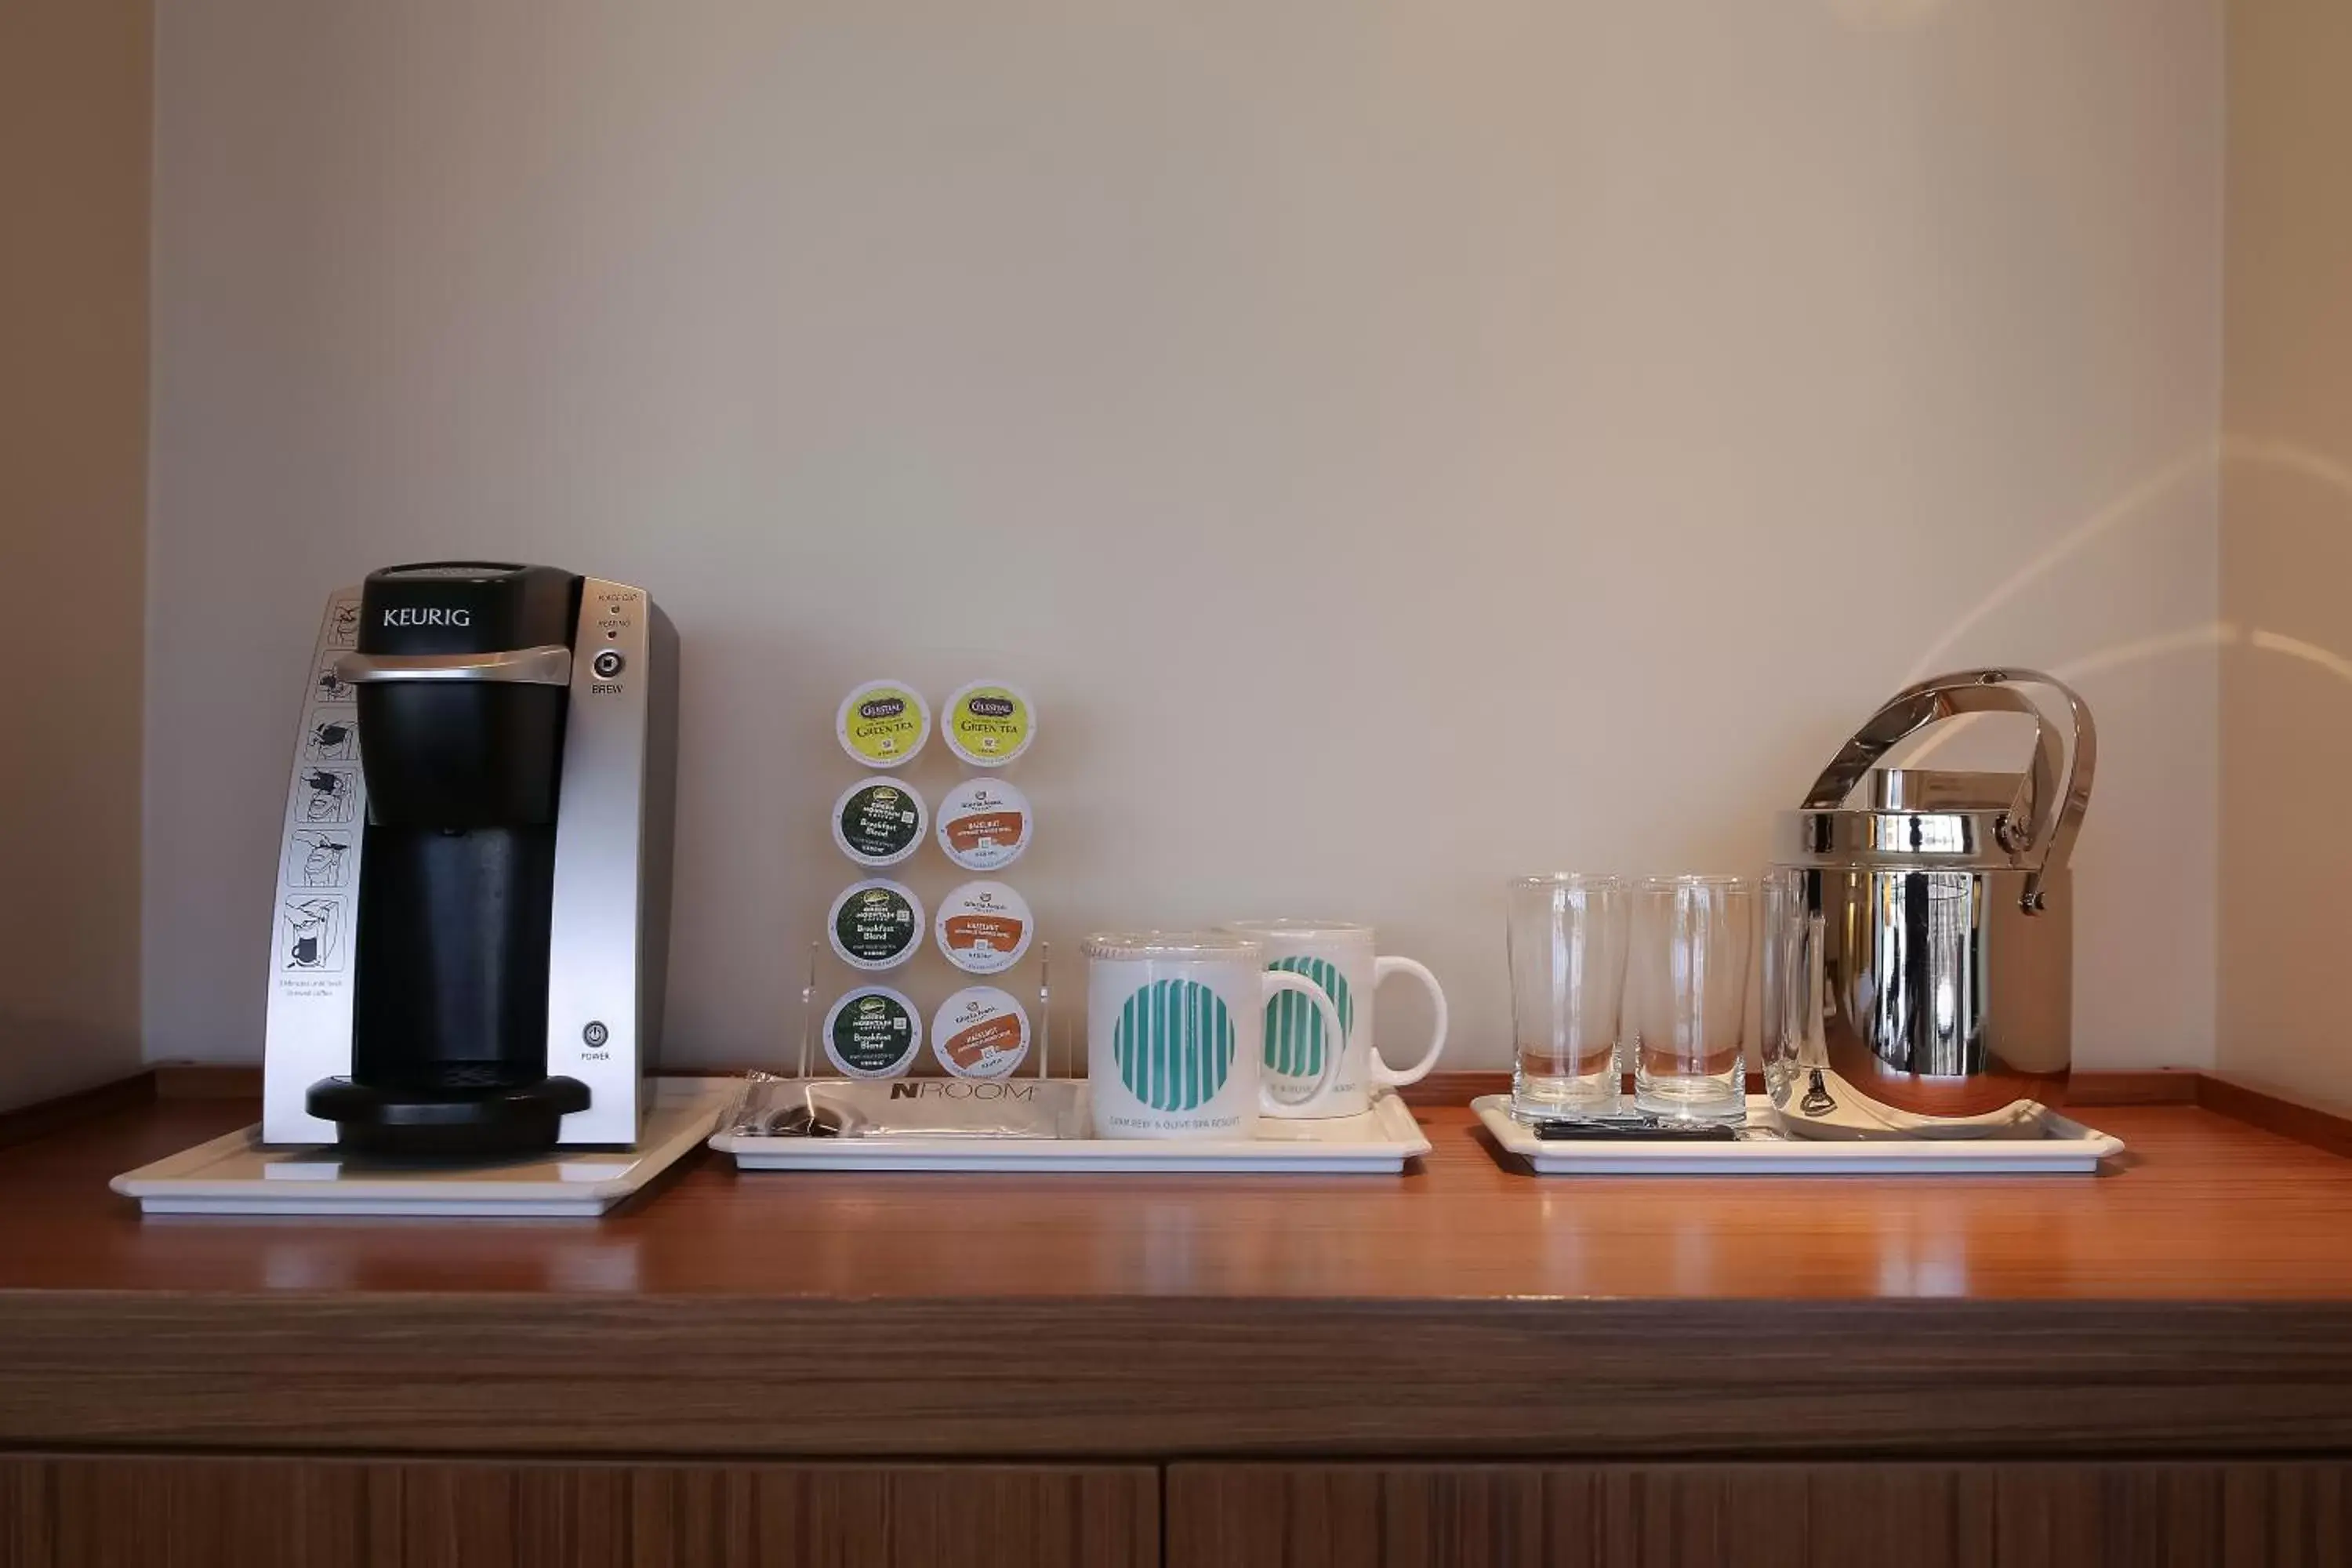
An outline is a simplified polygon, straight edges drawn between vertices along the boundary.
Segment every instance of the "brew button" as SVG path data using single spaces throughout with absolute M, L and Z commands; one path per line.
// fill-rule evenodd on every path
M 589 1047 L 603 1047 L 609 1040 L 609 1030 L 601 1021 L 592 1021 L 583 1029 L 583 1039 Z
M 622 653 L 615 649 L 607 648 L 599 652 L 593 660 L 592 668 L 598 678 L 609 680 L 620 675 L 625 668 L 625 660 Z

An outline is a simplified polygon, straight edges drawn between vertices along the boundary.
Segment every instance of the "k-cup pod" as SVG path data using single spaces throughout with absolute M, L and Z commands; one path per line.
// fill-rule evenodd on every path
M 908 684 L 892 679 L 863 683 L 845 698 L 837 712 L 836 735 L 850 756 L 863 765 L 884 769 L 899 767 L 919 752 L 929 737 L 931 725 L 930 712 L 919 693 Z
M 957 867 L 972 871 L 995 871 L 1012 864 L 1028 847 L 1034 829 L 1034 816 L 1025 795 L 1009 784 L 982 776 L 966 781 L 945 798 L 937 816 L 936 836 L 942 850 Z
M 976 880 L 960 886 L 943 899 L 936 918 L 937 942 L 942 953 L 957 967 L 972 974 L 994 974 L 1012 967 L 1026 953 L 1034 935 L 1034 923 L 1026 902 L 1018 892 L 1000 881 Z
M 950 697 L 945 711 L 943 736 L 951 752 L 970 764 L 986 768 L 1003 767 L 1024 752 L 1035 737 L 1037 714 L 1020 689 L 996 682 L 985 681 L 964 685 Z
M 853 861 L 869 868 L 888 867 L 910 858 L 920 846 L 927 813 L 921 795 L 908 785 L 887 779 L 868 779 L 848 787 L 835 803 L 832 829 L 835 845 Z
M 872 879 L 855 883 L 837 896 L 828 913 L 827 931 L 833 950 L 843 962 L 866 971 L 886 971 L 905 963 L 919 946 L 926 925 L 923 907 L 918 896 L 903 884 L 885 879 Z
M 887 986 L 867 985 L 855 988 L 839 998 L 827 1012 L 824 1027 L 824 1050 L 835 1068 L 846 1076 L 861 1079 L 894 1078 L 905 1074 L 921 1047 L 923 1034 L 920 1019 L 908 997 Z
M 1008 1077 L 1019 1068 L 1030 1046 L 1030 1023 L 1018 1000 L 1003 989 L 985 985 L 967 988 L 950 996 L 934 1015 L 930 1027 L 931 1050 L 946 1071 L 958 1078 L 984 1079 Z

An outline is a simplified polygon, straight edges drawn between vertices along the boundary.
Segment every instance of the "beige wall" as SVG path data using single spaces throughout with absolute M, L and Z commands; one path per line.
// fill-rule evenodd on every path
M 1292 910 L 1369 918 L 1452 986 L 1464 1066 L 1506 1060 L 1500 884 L 1530 868 L 1754 868 L 1769 824 L 1879 700 L 1926 666 L 2005 659 L 2074 671 L 2103 724 L 2104 772 L 2080 851 L 2080 1059 L 2102 1067 L 2210 1059 L 2221 24 L 2216 0 L 1461 0 L 1461 4 L 765 0 L 178 0 L 160 23 L 146 994 L 153 1054 L 249 1058 L 257 1051 L 272 858 L 298 687 L 321 595 L 375 563 L 460 551 L 541 559 L 648 584 L 673 609 L 688 647 L 673 1036 L 686 1059 L 772 1058 L 797 1026 L 798 951 L 846 873 L 821 823 L 849 772 L 829 735 L 831 705 L 856 677 L 1012 674 L 1044 702 L 1040 847 L 1020 870 L 1052 932 Z M 1420 1023 L 1400 991 L 1382 1033 Z
M 0 1107 L 123 1075 L 140 1065 L 140 874 L 151 22 L 145 0 L 13 0 L 0 7 L 0 571 L 10 589 L 15 668 L 0 688 Z
M 2231 0 L 2230 35 L 2223 607 L 2234 635 L 2224 662 L 2220 1059 L 2224 1073 L 2303 1098 L 2352 1107 L 2352 1031 L 2347 1031 L 2347 943 L 2352 943 L 2352 11 L 2326 0 Z

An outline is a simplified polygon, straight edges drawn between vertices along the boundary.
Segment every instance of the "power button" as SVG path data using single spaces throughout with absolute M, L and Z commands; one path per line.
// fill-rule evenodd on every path
M 592 669 L 598 678 L 608 680 L 617 678 L 625 669 L 626 661 L 623 654 L 615 649 L 607 648 L 597 653 L 592 661 Z

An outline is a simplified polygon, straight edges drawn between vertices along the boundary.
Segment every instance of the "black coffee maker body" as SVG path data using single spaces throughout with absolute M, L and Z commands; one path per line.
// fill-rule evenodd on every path
M 666 970 L 676 730 L 677 637 L 644 590 L 541 566 L 461 562 L 389 567 L 330 599 L 307 687 L 280 855 L 266 1058 L 265 1141 L 338 1143 L 354 1152 L 406 1156 L 506 1157 L 573 1144 L 630 1145 L 649 1107 Z

